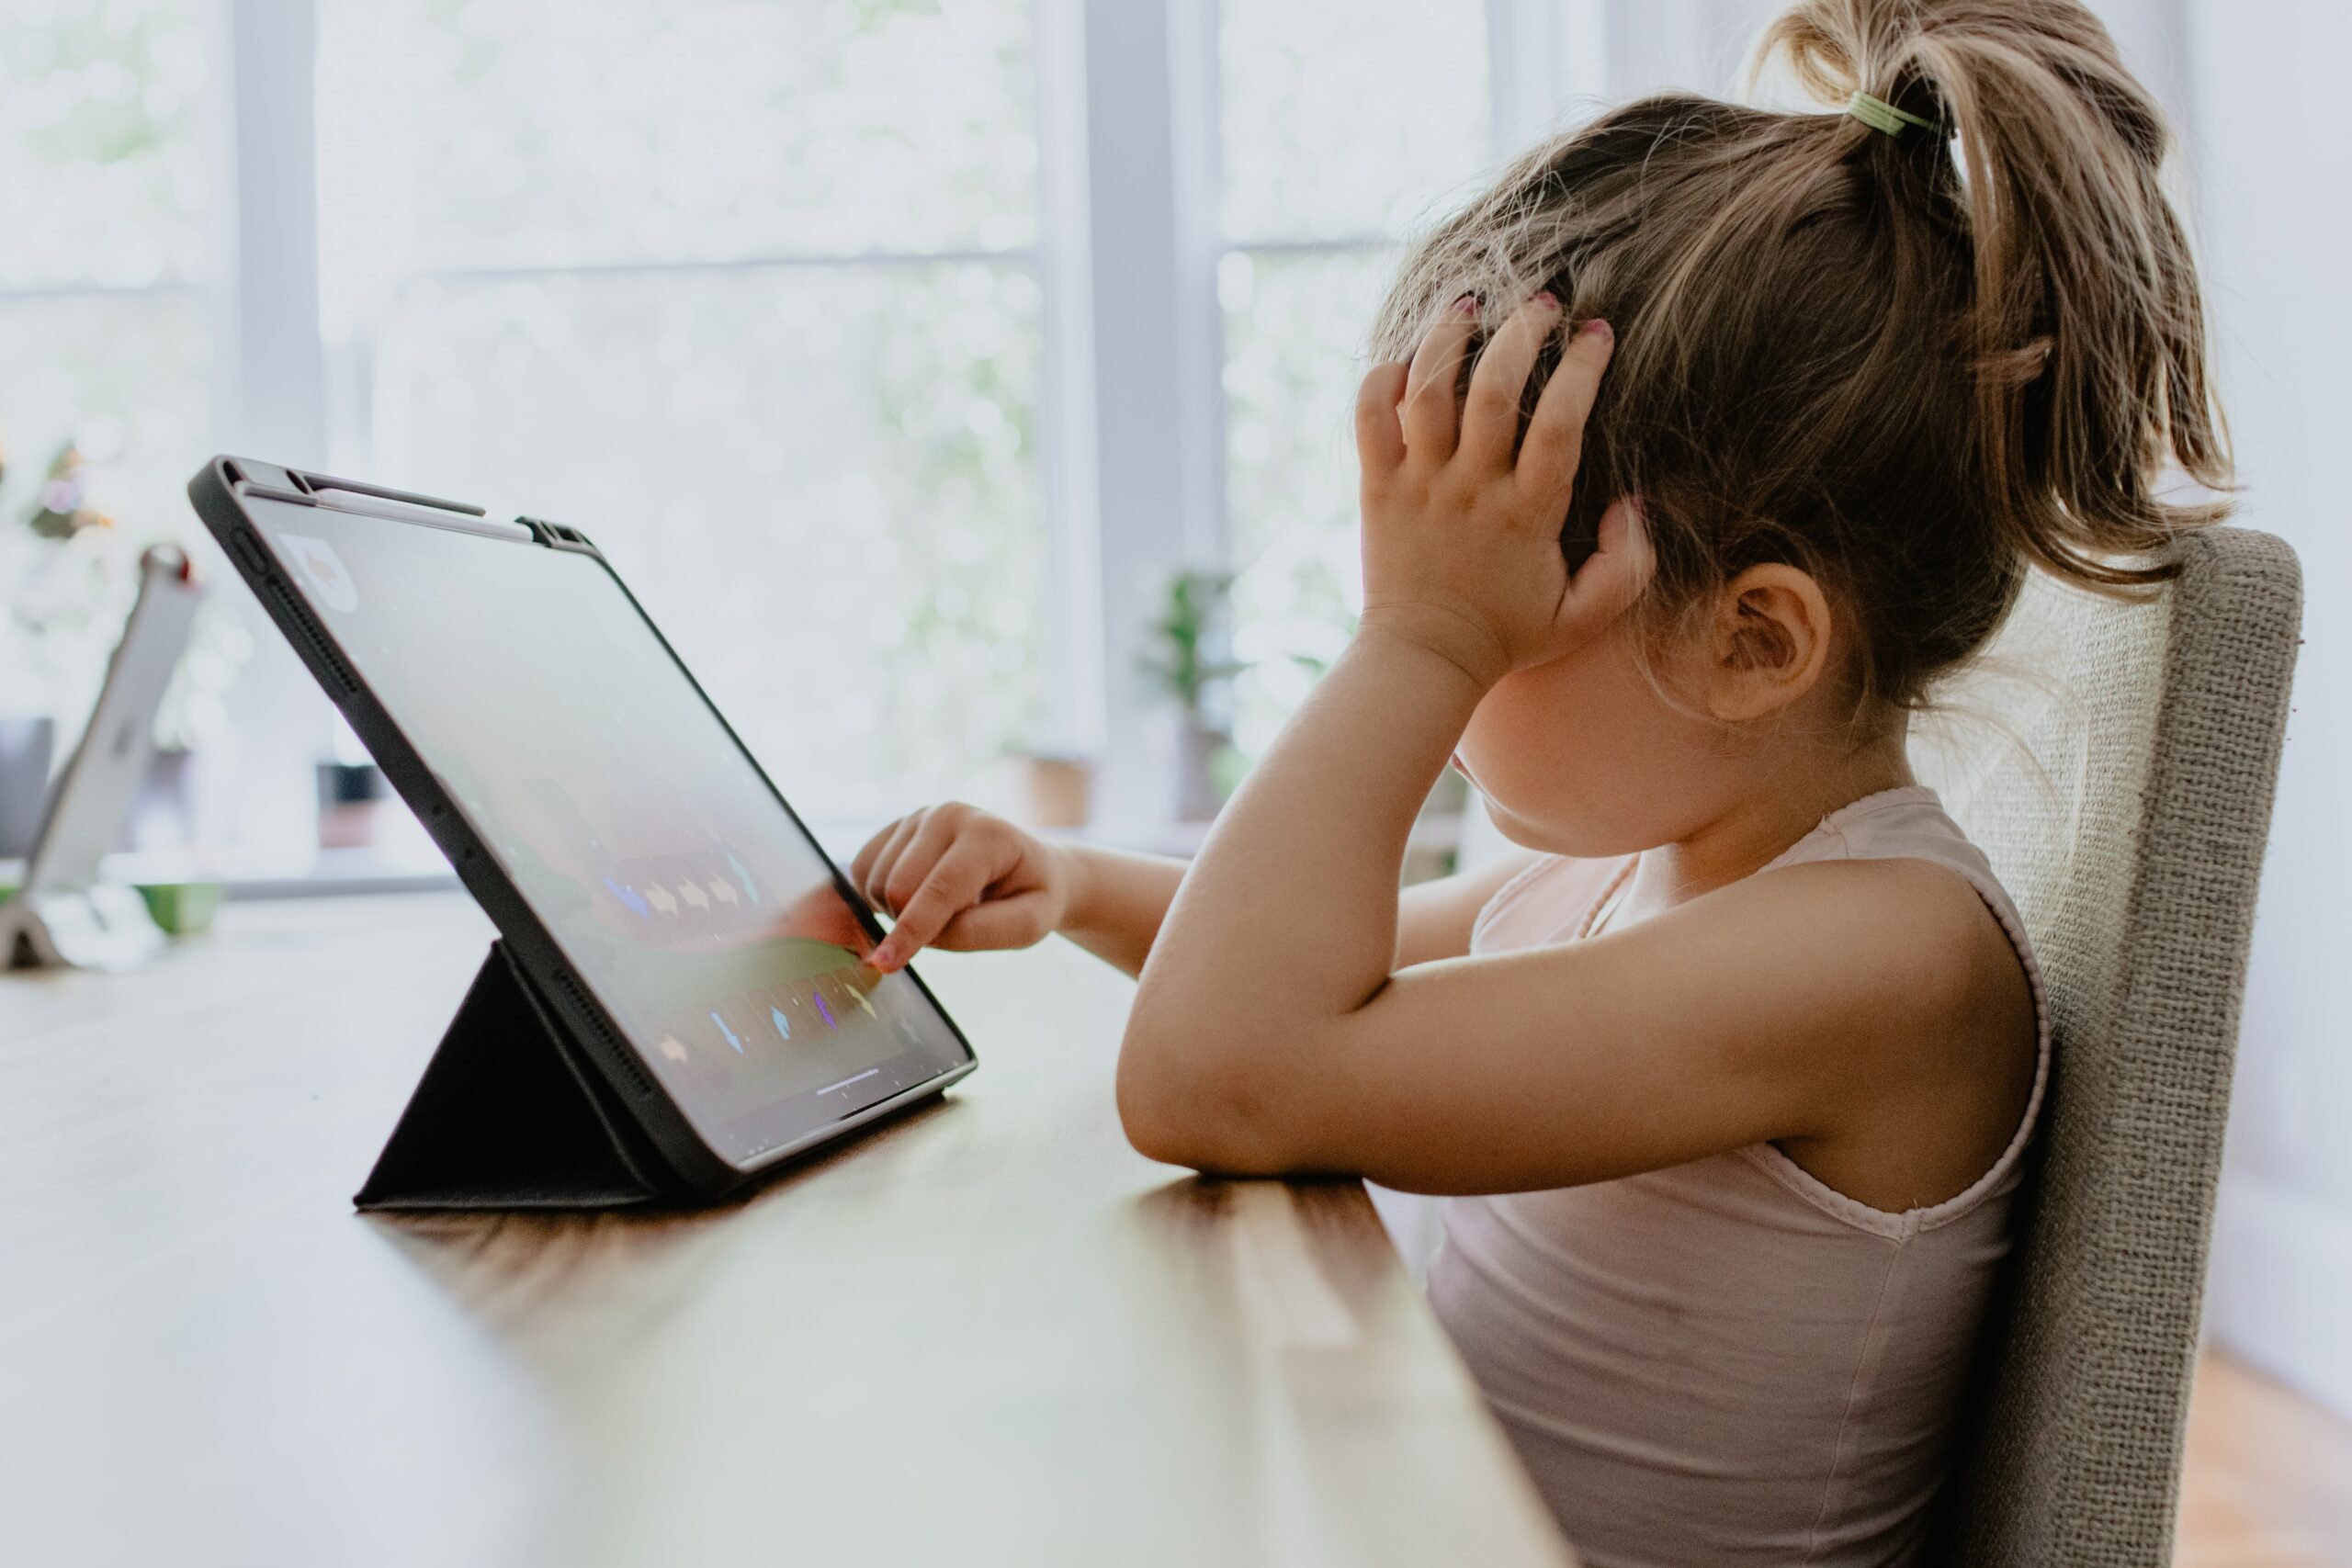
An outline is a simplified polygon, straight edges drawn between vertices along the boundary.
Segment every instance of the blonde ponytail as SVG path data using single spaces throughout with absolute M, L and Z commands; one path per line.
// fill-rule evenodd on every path
M 2219 493 L 2231 483 L 2226 442 L 2206 375 L 2203 310 L 2187 238 L 2159 181 L 2168 137 L 2154 100 L 2127 72 L 2103 26 L 2077 0 L 1801 0 L 1763 36 L 1758 69 L 1781 69 L 1827 112 L 1781 113 L 1680 94 L 1645 98 L 1526 152 L 1476 198 L 1412 245 L 1372 331 L 1373 353 L 1400 358 L 1464 288 L 1502 305 L 1548 287 L 1579 317 L 1606 316 L 1620 347 L 1589 427 L 1584 468 L 1562 538 L 1575 554 L 1612 497 L 1640 495 L 1659 559 L 1651 612 L 1667 615 L 1750 563 L 1785 558 L 1815 572 L 1849 606 L 1861 632 L 1860 696 L 1907 705 L 1991 637 L 2030 562 L 2083 583 L 2115 589 L 2165 577 L 2167 541 L 2223 514 L 2224 502 L 2166 495 L 2183 479 Z M 1843 110 L 1858 91 L 1896 109 L 1894 134 Z
M 2162 573 L 2162 563 L 2115 559 L 2157 553 L 2175 533 L 2216 520 L 2224 508 L 2212 502 L 2167 503 L 2155 491 L 2168 467 L 2216 491 L 2228 488 L 2232 465 L 2205 370 L 2205 321 L 2188 243 L 2160 182 L 2169 139 L 2159 106 L 2127 69 L 2103 24 L 2074 0 L 1804 0 L 1770 27 L 1758 49 L 1758 69 L 1784 60 L 1801 85 L 1826 102 L 1841 103 L 1859 89 L 1948 130 L 1959 164 L 1975 279 L 1969 328 L 1979 361 L 1987 479 L 2005 487 L 2019 547 L 2052 570 L 2084 581 L 2119 583 Z

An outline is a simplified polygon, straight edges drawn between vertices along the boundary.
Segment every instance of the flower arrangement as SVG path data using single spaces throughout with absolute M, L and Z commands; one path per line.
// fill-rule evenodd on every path
M 147 544 L 183 541 L 169 530 L 137 538 L 89 502 L 96 473 L 78 444 L 67 439 L 31 482 L 28 495 L 17 495 L 6 451 L 0 447 L 0 717 L 53 717 L 69 734 L 82 722 L 96 696 L 136 592 L 139 558 Z M 226 725 L 225 697 L 252 650 L 251 637 L 237 616 L 217 602 L 202 615 L 158 716 L 158 743 L 171 750 L 191 750 L 218 735 Z

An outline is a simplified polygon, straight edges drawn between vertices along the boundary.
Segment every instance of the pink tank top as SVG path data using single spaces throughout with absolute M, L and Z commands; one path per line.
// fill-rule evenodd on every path
M 1592 1568 L 1910 1564 L 1920 1560 L 1973 1348 L 1997 1265 L 2009 1247 L 2009 1211 L 2048 1078 L 2051 1016 L 2041 977 L 2014 905 L 1930 788 L 1913 785 L 1867 796 L 1837 811 L 1768 866 L 1846 858 L 1925 858 L 1965 876 L 2008 933 L 2030 984 L 2040 1025 L 2040 1063 L 2029 1103 L 2008 1148 L 1965 1192 L 1934 1206 L 1898 1213 L 1874 1210 L 1831 1189 L 1766 1144 L 1663 1169 L 1570 1189 L 1450 1200 L 1428 1287 L 1433 1305 L 1568 1538 Z M 1615 866 L 1547 858 L 1509 882 L 1480 913 L 1471 952 L 1489 953 L 1579 939 L 1633 861 Z

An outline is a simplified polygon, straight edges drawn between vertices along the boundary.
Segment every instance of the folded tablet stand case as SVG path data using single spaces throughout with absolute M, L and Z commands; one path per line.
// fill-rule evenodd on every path
M 631 1047 L 599 1023 L 594 1008 L 560 964 L 524 964 L 504 939 L 494 942 L 355 1202 L 362 1210 L 601 1209 L 656 1202 L 703 1202 L 741 1183 L 741 1174 L 707 1148 L 684 1146 L 693 1130 L 680 1124 L 681 1146 L 666 1149 L 629 1104 L 661 1094 Z M 505 930 L 529 910 L 499 877 L 464 877 L 464 863 L 484 864 L 472 839 L 450 826 L 439 783 L 278 577 L 242 506 L 247 497 L 506 537 L 514 530 L 550 548 L 596 554 L 577 531 L 533 518 L 492 525 L 480 508 L 354 481 L 301 474 L 248 458 L 216 458 L 189 483 L 190 499 L 315 676 L 344 710 L 405 800 L 457 836 L 441 843 L 492 919 Z M 807 1147 L 932 1095 L 971 1069 L 966 1065 L 835 1122 Z
M 363 1210 L 605 1208 L 657 1201 L 673 1195 L 653 1174 L 664 1167 L 582 1053 L 569 1047 L 558 1021 L 502 942 L 495 942 L 355 1203 Z

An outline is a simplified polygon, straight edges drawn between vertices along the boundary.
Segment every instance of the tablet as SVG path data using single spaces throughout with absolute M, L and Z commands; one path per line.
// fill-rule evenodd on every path
M 0 906 L 0 966 L 27 967 L 65 965 L 127 969 L 162 945 L 165 937 L 136 888 L 100 879 L 101 860 L 117 847 L 153 756 L 156 716 L 189 640 L 206 589 L 196 581 L 184 553 L 170 546 L 145 550 L 139 563 L 141 585 L 87 725 L 50 795 L 18 894 Z
M 882 931 L 872 911 L 794 814 L 607 563 L 578 530 L 531 519 L 492 521 L 478 508 L 235 458 L 216 458 L 189 485 L 198 512 L 495 924 L 546 1003 L 686 1187 L 707 1195 L 959 1078 L 977 1065 L 961 1033 L 910 971 L 884 976 L 863 962 Z

